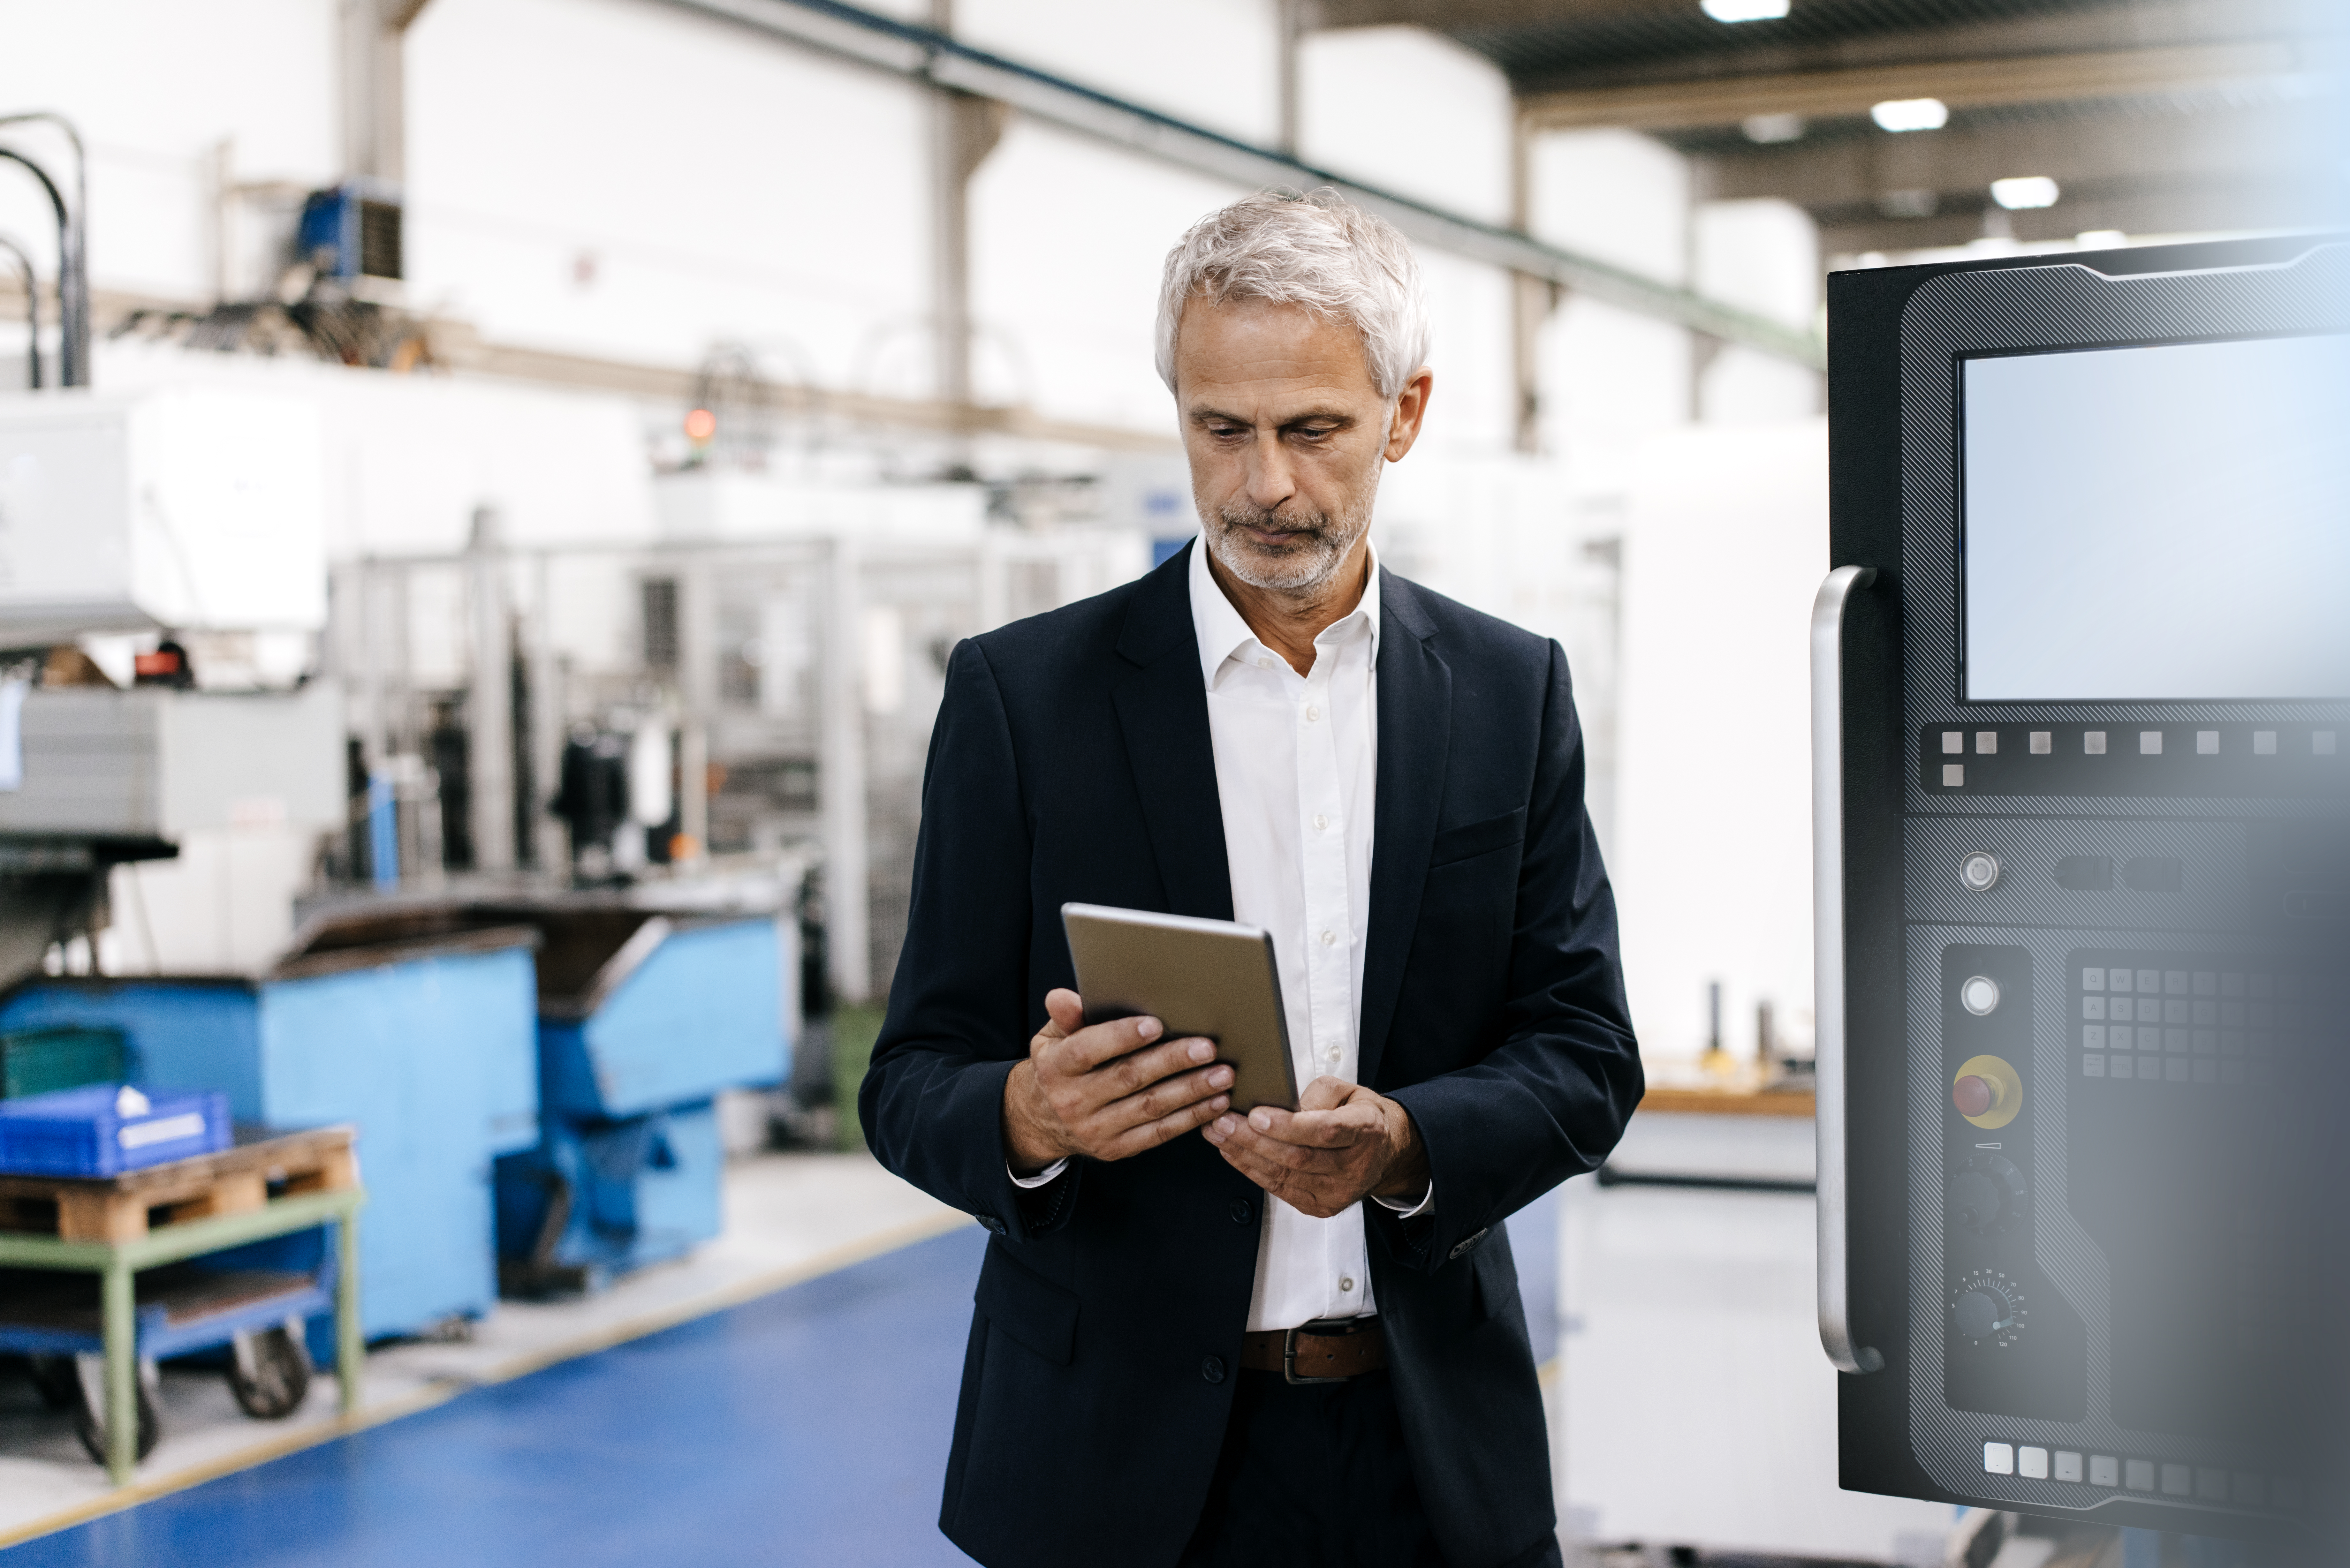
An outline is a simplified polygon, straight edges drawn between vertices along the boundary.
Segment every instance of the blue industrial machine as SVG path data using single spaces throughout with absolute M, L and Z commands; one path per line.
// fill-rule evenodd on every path
M 539 1138 L 536 1147 L 498 1160 L 497 1216 L 502 1277 L 517 1293 L 595 1287 L 618 1273 L 679 1255 L 719 1232 L 722 1154 L 712 1099 L 722 1088 L 778 1084 L 789 1072 L 778 930 L 773 917 L 715 919 L 666 916 L 610 905 L 575 904 L 477 910 L 474 919 L 533 923 L 542 933 L 539 981 Z
M 398 280 L 402 273 L 402 205 L 391 189 L 376 182 L 354 181 L 312 193 L 306 201 L 297 227 L 297 252 L 303 258 L 318 264 L 322 274 L 348 281 L 361 275 Z
M 459 931 L 380 912 L 319 921 L 305 930 L 292 955 L 262 979 L 34 978 L 0 1001 L 0 1033 L 67 1026 L 119 1030 L 129 1043 L 132 1081 L 151 1091 L 223 1089 L 236 1122 L 285 1129 L 355 1122 L 369 1203 L 360 1234 L 364 1333 L 369 1339 L 425 1332 L 452 1318 L 482 1315 L 496 1297 L 490 1175 L 493 1159 L 537 1142 L 536 1005 L 530 927 Z

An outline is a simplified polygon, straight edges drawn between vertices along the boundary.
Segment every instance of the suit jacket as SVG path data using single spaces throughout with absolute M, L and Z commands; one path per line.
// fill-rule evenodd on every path
M 992 1231 L 977 1289 L 940 1524 L 951 1540 L 993 1568 L 1174 1563 L 1199 1517 L 1226 1424 L 1256 1263 L 1263 1193 L 1195 1134 L 1122 1162 L 1079 1161 L 1047 1189 L 1024 1192 L 1008 1179 L 999 1116 L 1005 1078 L 1044 1022 L 1045 992 L 1076 983 L 1058 911 L 1067 900 L 1230 919 L 1230 876 L 1183 554 L 1136 583 L 959 644 L 931 741 L 908 929 L 885 1023 L 859 1096 L 864 1129 L 881 1163 Z M 1434 1210 L 1409 1221 L 1366 1203 L 1371 1274 L 1413 1470 L 1447 1561 L 1461 1568 L 1504 1563 L 1555 1529 L 1544 1418 L 1503 1218 L 1608 1154 L 1643 1089 L 1619 973 L 1614 901 L 1584 805 L 1584 753 L 1563 652 L 1553 644 L 1381 571 L 1375 844 L 1359 1041 L 1360 1080 L 1406 1106 L 1428 1150 Z

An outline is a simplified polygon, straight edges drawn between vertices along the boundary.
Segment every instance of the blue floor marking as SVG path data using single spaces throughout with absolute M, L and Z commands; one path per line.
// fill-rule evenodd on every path
M 986 1236 L 972 1227 L 901 1249 L 704 1318 L 504 1384 L 468 1392 L 447 1404 L 0 1552 L 4 1568 L 492 1568 L 560 1561 L 567 1568 L 822 1564 L 828 1568 L 910 1568 L 970 1563 L 935 1527 L 974 1282 Z M 1531 1204 L 1510 1227 L 1537 1364 L 1555 1355 L 1556 1196 Z
M 456 1398 L 448 1404 L 1 1552 L 5 1566 L 321 1568 L 509 1568 L 513 1565 L 815 1564 L 889 1568 L 970 1563 L 935 1527 L 975 1277 L 986 1234 L 973 1227 L 932 1239 L 676 1328 Z

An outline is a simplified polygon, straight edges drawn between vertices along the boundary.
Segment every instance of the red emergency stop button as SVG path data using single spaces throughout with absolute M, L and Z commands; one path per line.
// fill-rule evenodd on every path
M 1953 1085 L 1952 1098 L 1956 1109 L 1964 1116 L 1978 1117 L 1988 1114 L 1997 1103 L 2000 1097 L 1996 1085 L 1978 1075 L 1966 1075 L 1958 1078 Z

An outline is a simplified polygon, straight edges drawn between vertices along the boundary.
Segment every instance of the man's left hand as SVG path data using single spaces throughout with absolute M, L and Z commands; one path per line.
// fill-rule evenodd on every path
M 1430 1180 L 1425 1149 L 1404 1106 L 1363 1086 L 1325 1075 L 1313 1081 L 1302 1094 L 1298 1112 L 1263 1105 L 1243 1116 L 1227 1113 L 1201 1129 L 1232 1165 L 1269 1193 L 1311 1217 L 1335 1217 L 1368 1195 L 1416 1199 L 1426 1191 Z

